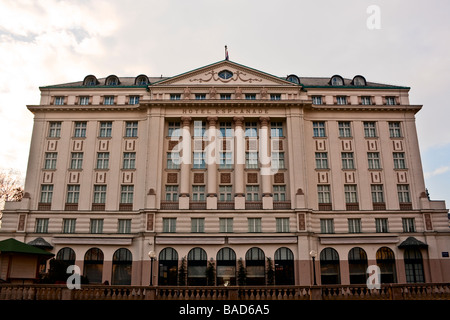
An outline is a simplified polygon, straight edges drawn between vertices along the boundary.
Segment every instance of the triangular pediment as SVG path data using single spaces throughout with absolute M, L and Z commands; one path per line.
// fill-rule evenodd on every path
M 278 86 L 282 85 L 289 86 L 295 85 L 283 79 L 258 70 L 247 67 L 228 60 L 224 60 L 213 64 L 190 71 L 164 80 L 152 85 L 159 86 L 173 85 L 176 86 L 195 86 L 199 85 L 214 86 L 221 86 L 225 85 L 236 86 L 247 85 L 270 86 Z

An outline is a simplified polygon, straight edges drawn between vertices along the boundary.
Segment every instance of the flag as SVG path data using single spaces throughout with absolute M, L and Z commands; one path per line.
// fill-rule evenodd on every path
M 225 46 L 225 60 L 229 60 L 229 58 L 227 46 Z

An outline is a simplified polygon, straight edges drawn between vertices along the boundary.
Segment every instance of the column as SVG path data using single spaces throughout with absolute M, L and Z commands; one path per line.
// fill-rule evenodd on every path
M 234 150 L 235 154 L 234 169 L 234 183 L 235 191 L 234 189 L 235 199 L 235 209 L 245 209 L 245 175 L 244 171 L 245 163 L 245 139 L 243 125 L 244 117 L 234 117 L 235 129 L 234 133 L 235 141 L 235 146 Z
M 217 209 L 217 162 L 219 158 L 219 152 L 216 141 L 217 140 L 216 129 L 217 117 L 207 117 L 208 125 L 208 139 L 209 143 L 205 150 L 206 154 L 207 176 L 207 199 L 206 197 L 207 205 L 207 209 Z
M 269 125 L 270 117 L 260 117 L 260 122 L 261 126 L 260 130 L 259 145 L 260 146 L 259 151 L 259 158 L 261 166 L 260 176 L 262 188 L 262 199 L 263 209 L 273 209 L 272 186 L 271 181 L 272 179 L 271 164 L 270 137 L 269 132 Z
M 181 153 L 180 158 L 181 162 L 180 167 L 180 179 L 179 202 L 179 209 L 189 209 L 190 183 L 190 177 L 191 155 L 191 136 L 190 129 L 191 117 L 181 117 L 182 126 L 182 130 Z

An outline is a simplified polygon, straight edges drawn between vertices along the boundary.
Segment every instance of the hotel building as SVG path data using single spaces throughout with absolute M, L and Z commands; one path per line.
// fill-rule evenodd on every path
M 180 271 L 186 268 L 186 285 L 211 285 L 205 271 L 213 265 L 216 285 L 235 285 L 243 281 L 248 285 L 312 285 L 314 258 L 318 284 L 366 284 L 366 268 L 372 264 L 381 267 L 381 283 L 450 282 L 450 238 L 448 212 L 443 201 L 431 201 L 426 192 L 414 116 L 423 106 L 409 103 L 409 88 L 370 82 L 360 75 L 347 79 L 337 75 L 327 77 L 275 76 L 226 60 L 172 77 L 120 77 L 113 75 L 101 79 L 89 74 L 82 81 L 41 87 L 41 103 L 27 106 L 34 119 L 24 198 L 21 202 L 8 202 L 3 212 L 0 240 L 12 238 L 28 243 L 38 239 L 60 260 L 77 265 L 90 283 L 175 285 L 184 284 Z M 0 279 L 8 280 L 8 270 L 0 270 Z M 239 267 L 245 267 L 246 277 L 239 277 Z M 273 268 L 274 282 L 268 274 Z

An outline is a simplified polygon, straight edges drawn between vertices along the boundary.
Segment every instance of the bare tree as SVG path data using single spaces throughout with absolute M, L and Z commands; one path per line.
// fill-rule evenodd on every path
M 20 172 L 19 172 L 12 169 L 8 170 L 0 170 L 0 209 L 2 209 L 6 201 L 21 201 L 23 197 L 23 193 L 22 178 Z

